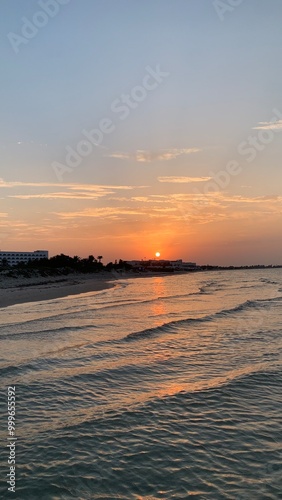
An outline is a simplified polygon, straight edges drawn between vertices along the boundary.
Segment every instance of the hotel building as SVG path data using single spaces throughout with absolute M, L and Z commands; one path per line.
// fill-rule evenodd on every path
M 0 265 L 4 261 L 10 265 L 12 265 L 10 266 L 16 265 L 21 262 L 26 263 L 31 260 L 42 259 L 48 259 L 48 251 L 44 250 L 37 250 L 33 252 L 15 252 L 3 251 L 5 252 L 0 251 Z
M 146 268 L 151 270 L 155 268 L 162 268 L 169 267 L 176 271 L 193 270 L 197 267 L 196 263 L 190 262 L 183 262 L 182 259 L 175 260 L 170 261 L 170 260 L 151 259 L 149 260 L 136 260 L 128 261 L 126 262 L 136 269 L 139 268 Z

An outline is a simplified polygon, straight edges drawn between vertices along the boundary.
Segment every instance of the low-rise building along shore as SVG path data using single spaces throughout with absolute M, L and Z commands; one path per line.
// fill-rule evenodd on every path
M 26 263 L 32 260 L 35 260 L 48 259 L 48 251 L 46 250 L 37 250 L 33 252 L 22 252 L 4 251 L 0 251 L 0 265 L 2 262 L 2 265 L 6 263 L 7 264 L 11 266 L 18 265 L 16 264 L 22 263 Z
M 179 271 L 184 271 L 195 270 L 197 266 L 196 263 L 190 262 L 183 262 L 182 259 L 174 260 L 151 259 L 149 260 L 136 260 L 126 261 L 126 263 L 130 265 L 133 269 L 138 270 L 158 270 Z

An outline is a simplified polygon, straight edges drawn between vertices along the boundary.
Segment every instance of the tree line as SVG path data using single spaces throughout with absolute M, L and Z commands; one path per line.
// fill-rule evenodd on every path
M 121 270 L 129 270 L 133 267 L 121 259 L 119 261 L 115 260 L 115 262 L 110 262 L 105 265 L 102 262 L 103 256 L 98 254 L 97 258 L 90 254 L 87 258 L 82 258 L 76 255 L 73 257 L 61 253 L 50 258 L 29 260 L 28 262 L 20 262 L 14 265 L 10 265 L 6 259 L 2 259 L 0 262 L 0 270 L 16 270 L 20 271 L 36 270 L 49 272 L 53 275 L 52 271 L 62 271 L 64 275 L 72 272 L 91 273 L 104 271 Z

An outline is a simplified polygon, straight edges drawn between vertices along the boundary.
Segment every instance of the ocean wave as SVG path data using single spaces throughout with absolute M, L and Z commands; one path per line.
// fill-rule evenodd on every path
M 211 289 L 214 287 L 215 287 L 213 291 L 217 291 L 221 289 L 220 284 L 220 283 L 212 281 L 213 282 L 208 282 L 203 285 L 199 288 L 199 292 L 197 293 L 204 294 L 202 293 L 208 294 L 206 293 L 211 293 Z
M 13 337 L 18 337 L 18 336 L 22 337 L 34 335 L 38 335 L 42 337 L 47 334 L 48 336 L 56 334 L 65 333 L 65 332 L 69 333 L 77 331 L 84 331 L 90 329 L 94 329 L 98 327 L 92 324 L 87 324 L 89 325 L 77 326 L 67 326 L 42 330 L 29 331 L 15 332 L 0 334 L 0 338 L 3 339 L 9 339 Z
M 66 379 L 61 379 L 58 389 L 57 397 L 63 397 L 61 387 L 64 386 L 67 394 L 71 397 L 76 391 L 77 384 L 84 387 L 87 395 L 93 399 L 92 410 L 76 414 L 75 405 L 73 409 L 76 417 L 69 421 L 60 422 L 59 430 L 71 432 L 84 427 L 89 428 L 89 425 L 101 422 L 103 426 L 108 426 L 108 421 L 117 419 L 126 420 L 130 415 L 147 413 L 151 409 L 155 414 L 155 408 L 160 405 L 180 404 L 182 400 L 190 400 L 193 396 L 205 402 L 207 397 L 214 401 L 215 395 L 230 394 L 237 390 L 239 395 L 242 390 L 246 391 L 265 385 L 268 389 L 273 391 L 272 400 L 276 397 L 281 400 L 282 373 L 279 365 L 270 367 L 267 363 L 260 363 L 253 365 L 231 370 L 220 375 L 209 378 L 174 386 L 164 384 L 157 390 L 148 390 L 144 397 L 132 398 L 131 403 L 122 399 L 118 405 L 107 402 L 106 407 L 103 401 L 95 400 L 92 392 L 87 392 L 88 388 L 93 382 L 97 383 L 101 380 L 108 381 L 117 378 L 107 370 L 95 374 L 89 372 Z M 135 373 L 136 380 L 138 377 L 138 372 L 143 374 L 144 368 L 140 365 Z M 32 392 L 36 394 L 36 386 L 32 387 Z M 50 386 L 48 390 L 56 390 Z M 103 390 L 99 385 L 101 394 Z
M 271 280 L 266 278 L 262 278 L 261 277 L 260 282 L 268 284 L 279 285 L 280 283 L 276 281 Z
M 69 320 L 72 316 L 69 312 L 54 314 L 50 314 L 51 312 L 50 310 L 49 313 L 42 317 L 24 320 L 23 319 L 16 321 L 12 323 L 5 323 L 4 325 L 0 325 L 0 331 L 2 327 L 3 328 L 7 329 L 8 328 L 23 325 L 30 325 L 36 323 L 43 324 L 41 323 L 46 324 L 47 321 L 51 321 L 65 318 L 66 316 Z M 73 316 L 75 316 L 74 312 Z
M 222 499 L 279 498 L 279 485 L 281 480 L 280 421 L 279 405 L 281 382 L 281 371 L 266 371 L 261 365 L 259 373 L 233 374 L 233 379 L 222 385 L 195 391 L 186 390 L 171 394 L 165 394 L 134 406 L 121 406 L 117 409 L 98 413 L 94 411 L 81 412 L 71 419 L 64 417 L 51 432 L 46 411 L 46 425 L 38 425 L 33 412 L 30 416 L 31 432 L 21 438 L 21 459 L 18 465 L 19 478 L 18 493 L 21 498 L 61 498 L 123 500 L 169 498 L 185 499 L 189 497 Z
M 199 288 L 197 292 L 193 292 L 189 293 L 155 297 L 151 299 L 142 300 L 138 299 L 127 299 L 108 302 L 104 303 L 105 304 L 96 303 L 95 307 L 88 306 L 90 304 L 82 305 L 84 306 L 75 312 L 72 307 L 65 308 L 63 312 L 51 314 L 51 311 L 46 311 L 46 315 L 42 317 L 32 319 L 22 320 L 16 321 L 12 323 L 7 323 L 3 325 L 0 325 L 0 333 L 2 328 L 7 329 L 7 328 L 31 325 L 35 323 L 44 324 L 49 321 L 62 320 L 66 318 L 70 319 L 71 316 L 75 316 L 76 313 L 83 313 L 85 309 L 88 313 L 112 309 L 116 309 L 133 305 L 139 305 L 152 303 L 162 301 L 170 301 L 176 299 L 183 299 L 192 296 L 200 295 L 207 292 Z
M 64 353 L 68 351 L 76 351 L 77 349 L 86 348 L 90 345 L 86 342 L 81 342 L 75 344 L 58 347 L 55 344 L 53 350 L 51 345 L 49 349 L 45 349 L 43 353 L 42 351 L 38 357 L 36 349 L 32 356 L 32 350 L 30 356 L 23 357 L 20 363 L 12 365 L 11 364 L 7 364 L 1 367 L 0 368 L 0 375 L 4 377 L 13 375 L 14 379 L 19 375 L 22 382 L 24 374 L 31 372 L 37 372 L 44 371 L 50 367 L 54 368 L 57 362 L 56 358 L 58 354 Z M 60 360 L 60 368 L 64 367 L 64 363 L 69 364 L 69 360 L 67 359 L 63 361 Z M 79 361 L 87 362 L 87 358 L 79 358 Z M 71 362 L 74 366 L 77 359 L 73 358 Z M 92 348 L 94 346 L 91 344 Z
M 243 289 L 248 289 L 257 288 L 257 289 L 265 287 L 263 286 L 265 285 L 261 283 L 257 283 L 253 285 L 243 285 L 237 288 L 240 290 Z
M 275 297 L 275 298 L 255 300 L 248 300 L 241 304 L 230 309 L 218 311 L 218 312 L 197 318 L 187 318 L 179 320 L 168 322 L 161 325 L 160 326 L 142 330 L 137 332 L 133 332 L 127 335 L 123 340 L 133 340 L 148 336 L 159 334 L 168 333 L 178 333 L 180 327 L 185 326 L 191 324 L 199 323 L 210 322 L 218 318 L 222 318 L 240 312 L 250 309 L 261 309 L 266 306 L 270 303 L 274 301 L 278 301 L 282 300 L 282 297 Z

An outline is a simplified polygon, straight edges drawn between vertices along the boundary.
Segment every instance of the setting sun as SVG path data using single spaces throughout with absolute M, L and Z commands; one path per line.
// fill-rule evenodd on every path
M 156 252 L 155 255 L 157 258 L 160 257 L 161 253 L 160 255 L 160 252 Z

